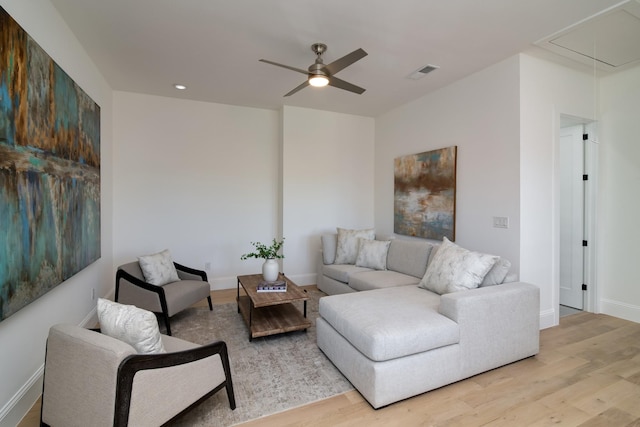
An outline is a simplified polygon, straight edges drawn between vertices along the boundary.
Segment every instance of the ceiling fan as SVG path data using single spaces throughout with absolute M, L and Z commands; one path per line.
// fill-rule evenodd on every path
M 263 59 L 259 61 L 292 70 L 307 75 L 307 80 L 283 96 L 289 96 L 310 85 L 317 87 L 322 87 L 328 85 L 358 94 L 362 94 L 365 89 L 347 82 L 336 77 L 335 74 L 340 71 L 368 55 L 362 48 L 358 49 L 336 60 L 329 64 L 324 64 L 322 58 L 323 53 L 327 50 L 327 46 L 322 43 L 316 43 L 311 46 L 311 50 L 317 55 L 315 62 L 306 70 L 286 65 Z

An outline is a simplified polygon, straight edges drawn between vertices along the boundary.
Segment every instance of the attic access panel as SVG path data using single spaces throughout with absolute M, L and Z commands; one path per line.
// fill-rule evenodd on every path
M 587 65 L 595 65 L 600 69 L 611 71 L 627 68 L 640 64 L 640 3 L 636 0 L 631 0 L 621 5 L 605 11 L 558 32 L 536 43 L 539 46 Z

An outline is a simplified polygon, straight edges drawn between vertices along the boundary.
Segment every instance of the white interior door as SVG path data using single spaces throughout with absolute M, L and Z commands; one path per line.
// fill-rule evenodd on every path
M 560 304 L 583 310 L 583 294 L 582 285 L 584 281 L 584 249 L 583 245 L 584 235 L 584 183 L 583 179 L 584 169 L 584 145 L 583 138 L 584 128 L 582 124 L 561 129 L 560 136 L 559 158 L 560 162 L 560 243 L 559 247 L 560 255 Z

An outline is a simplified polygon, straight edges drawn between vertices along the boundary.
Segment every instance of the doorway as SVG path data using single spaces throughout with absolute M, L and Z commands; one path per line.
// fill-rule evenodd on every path
M 561 116 L 558 153 L 559 205 L 559 310 L 562 315 L 588 309 L 589 286 L 595 287 L 591 270 L 593 252 L 591 248 L 595 243 L 589 239 L 595 206 L 592 202 L 595 189 L 595 171 L 592 166 L 595 151 L 593 147 L 594 138 L 589 138 L 589 129 L 593 128 L 589 120 L 566 116 Z

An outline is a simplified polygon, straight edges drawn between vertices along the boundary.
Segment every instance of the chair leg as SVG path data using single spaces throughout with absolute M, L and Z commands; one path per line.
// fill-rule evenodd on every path
M 213 310 L 212 303 L 212 301 L 211 296 L 209 296 L 207 297 L 210 310 L 211 311 Z
M 232 410 L 236 410 L 236 405 L 233 387 L 231 380 L 227 380 L 226 383 L 226 391 L 228 396 L 230 407 Z
M 231 410 L 235 410 L 236 406 L 235 398 L 231 373 L 227 347 L 226 343 L 222 342 L 222 347 L 220 353 L 220 357 L 222 362 L 223 368 L 225 375 L 225 384 L 226 390 L 228 397 Z
M 163 314 L 164 320 L 165 326 L 166 324 L 167 335 L 171 336 L 172 335 L 170 326 L 170 322 L 168 314 L 165 311 Z

